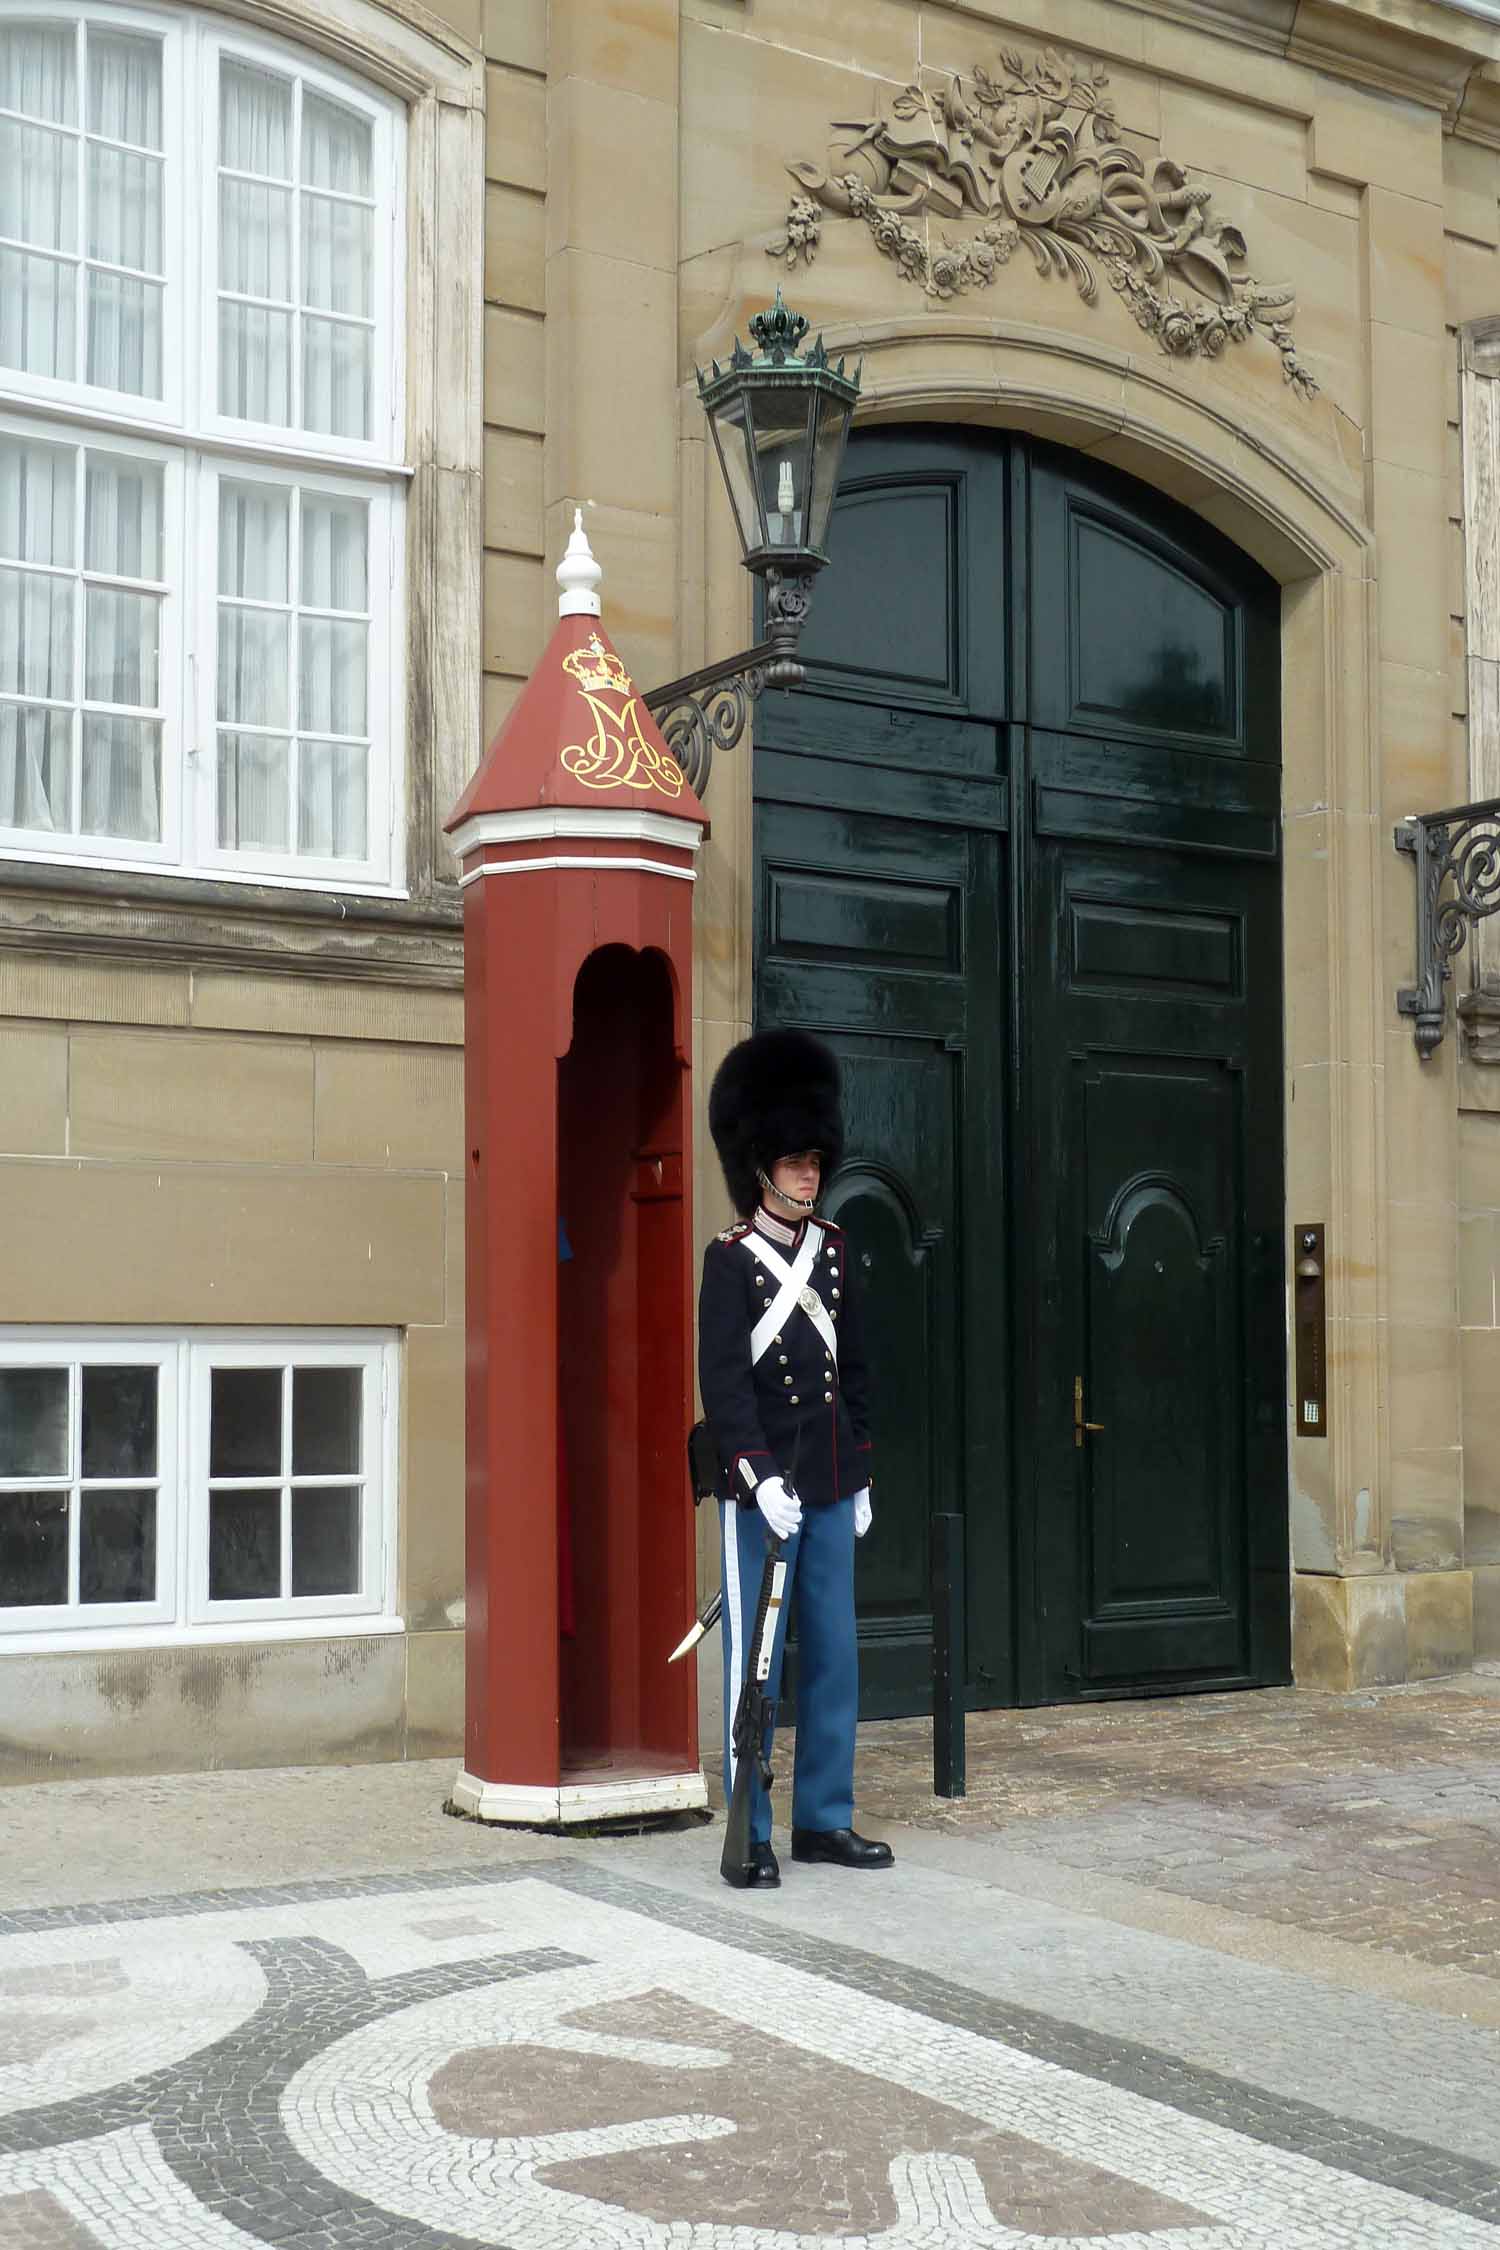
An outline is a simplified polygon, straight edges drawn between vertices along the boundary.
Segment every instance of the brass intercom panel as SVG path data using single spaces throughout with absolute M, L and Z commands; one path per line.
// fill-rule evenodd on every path
M 1296 1433 L 1303 1436 L 1326 1437 L 1327 1431 L 1325 1235 L 1323 1224 L 1307 1224 L 1295 1228 L 1293 1261 L 1296 1401 Z

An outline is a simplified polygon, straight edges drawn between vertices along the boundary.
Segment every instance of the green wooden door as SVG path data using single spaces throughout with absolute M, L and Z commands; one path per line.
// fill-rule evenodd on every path
M 1260 575 L 1220 539 L 1129 483 L 1039 448 L 1030 460 L 1029 810 L 1025 902 L 1035 998 L 1025 1013 L 1025 1154 L 1036 1191 L 1023 1287 L 1037 1310 L 1026 1330 L 1031 1477 L 1016 1523 L 1036 1600 L 1017 1618 L 1021 1693 L 1044 1700 L 1286 1679 L 1289 1671 L 1285 1462 L 1278 666 L 1276 602 Z
M 936 1508 L 966 1515 L 970 1700 L 982 1705 L 1285 1675 L 1286 1545 L 1280 1306 L 1279 857 L 1275 613 L 1265 581 L 1207 532 L 1131 485 L 1005 438 L 920 429 L 861 434 L 851 445 L 808 641 L 809 687 L 764 704 L 756 725 L 756 1018 L 827 1035 L 846 1065 L 849 1152 L 827 1205 L 848 1229 L 866 1286 L 874 1382 L 877 1536 L 858 1555 L 865 1715 L 926 1709 L 930 1658 L 928 1523 Z M 1075 1444 L 1074 1389 L 1101 1432 Z

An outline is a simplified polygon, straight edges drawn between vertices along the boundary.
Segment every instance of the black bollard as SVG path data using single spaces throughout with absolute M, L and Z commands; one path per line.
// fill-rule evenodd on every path
M 960 1514 L 940 1513 L 931 1518 L 933 1781 L 934 1795 L 951 1799 L 962 1798 L 966 1792 L 964 1578 L 964 1520 Z

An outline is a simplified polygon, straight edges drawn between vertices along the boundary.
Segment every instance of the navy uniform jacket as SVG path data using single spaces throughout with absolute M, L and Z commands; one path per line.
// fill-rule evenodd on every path
M 756 1366 L 751 1368 L 750 1332 L 779 1289 L 779 1279 L 743 1245 L 757 1231 L 746 1221 L 710 1242 L 705 1253 L 699 1304 L 699 1376 L 704 1408 L 719 1450 L 725 1478 L 720 1496 L 751 1506 L 759 1482 L 779 1472 L 807 1504 L 818 1507 L 849 1496 L 871 1482 L 867 1373 L 856 1288 L 841 1228 L 818 1218 L 823 1241 L 810 1281 L 833 1318 L 839 1344 L 836 1366 L 811 1318 L 797 1305 Z M 797 1250 L 774 1246 L 789 1265 Z

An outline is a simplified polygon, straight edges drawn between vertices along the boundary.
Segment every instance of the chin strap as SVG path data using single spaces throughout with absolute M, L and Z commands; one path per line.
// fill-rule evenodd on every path
M 776 1186 L 762 1169 L 757 1166 L 756 1177 L 762 1189 L 793 1210 L 806 1215 L 815 1211 L 817 1198 L 809 1199 L 796 1198 Z

